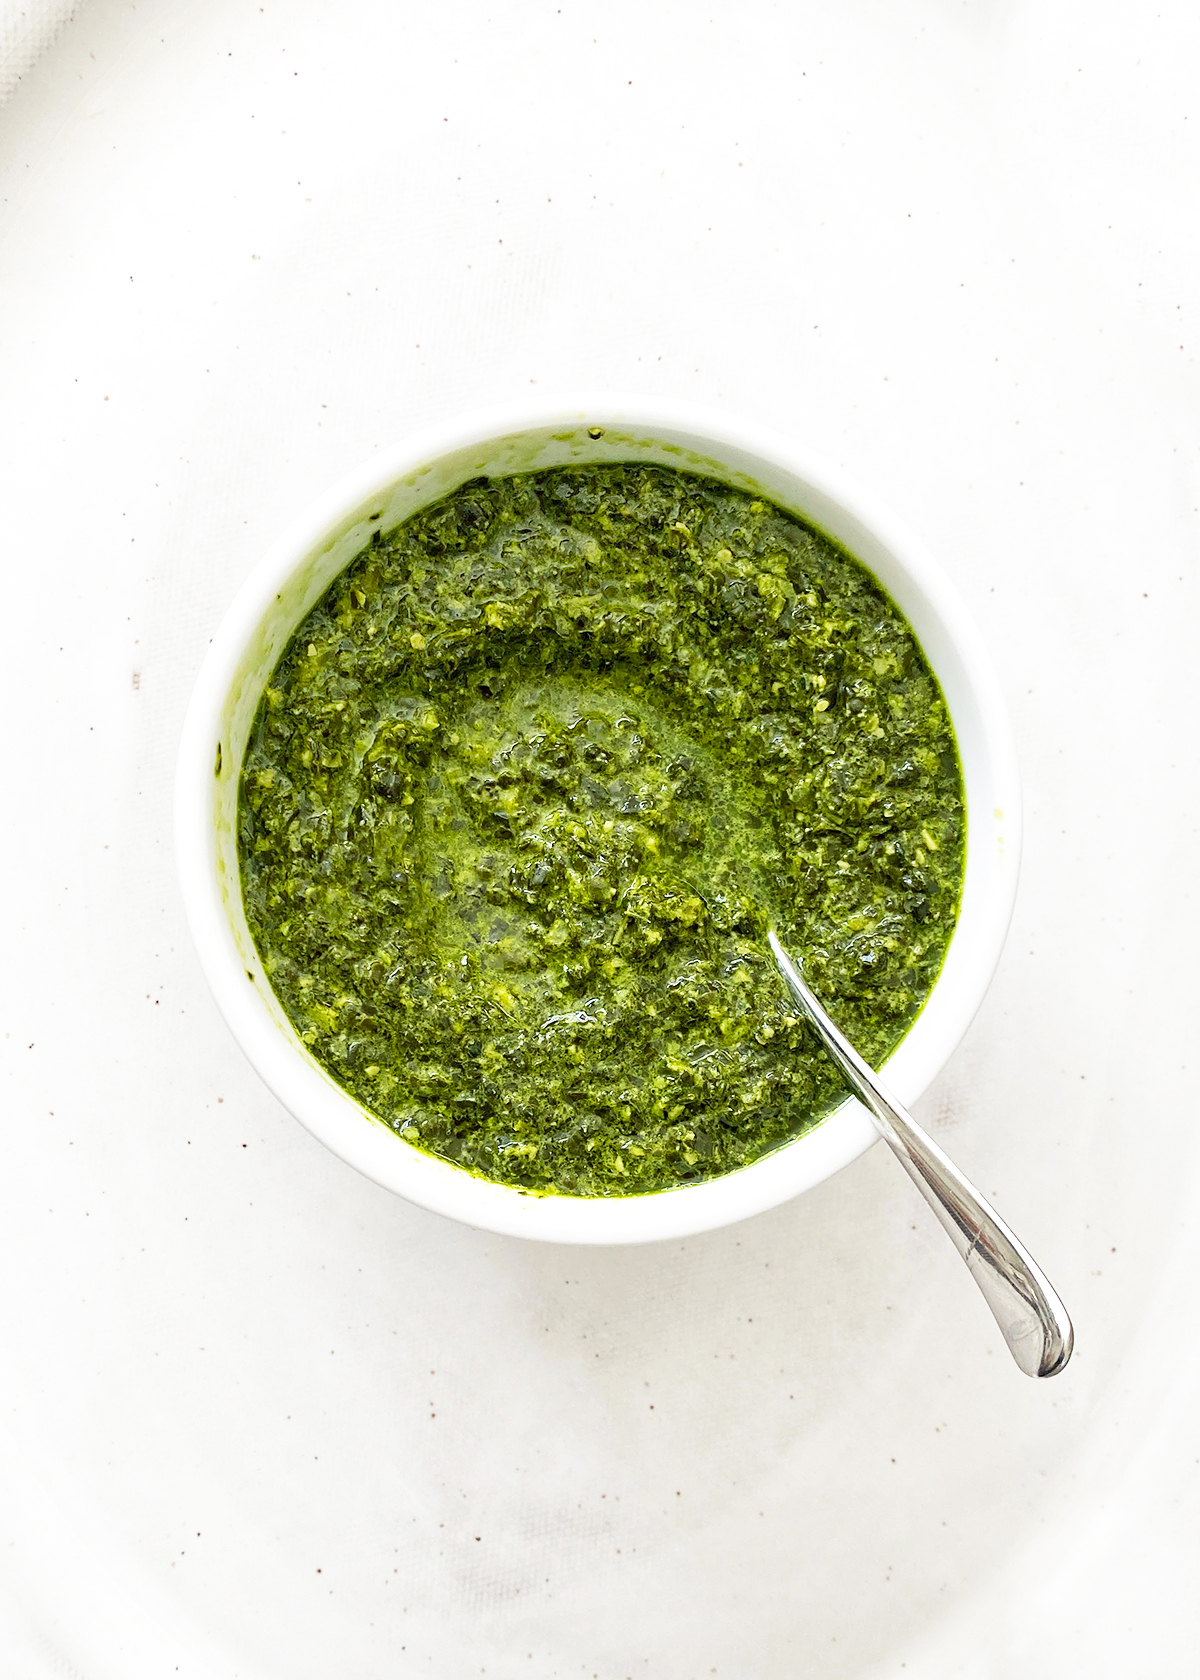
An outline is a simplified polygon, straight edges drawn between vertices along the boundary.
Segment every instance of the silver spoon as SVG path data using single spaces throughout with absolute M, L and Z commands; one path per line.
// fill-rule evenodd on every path
M 770 947 L 792 998 L 810 1022 L 850 1088 L 870 1112 L 877 1127 L 943 1225 L 983 1295 L 1019 1368 L 1028 1376 L 1051 1377 L 1065 1368 L 1073 1349 L 1073 1327 L 1062 1303 L 1040 1268 L 1003 1221 L 889 1091 L 832 1022 L 772 930 L 768 935 Z

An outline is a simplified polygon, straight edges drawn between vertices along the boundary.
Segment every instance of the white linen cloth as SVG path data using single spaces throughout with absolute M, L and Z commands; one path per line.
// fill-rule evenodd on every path
M 8 99 L 79 10 L 83 0 L 0 0 L 0 106 Z

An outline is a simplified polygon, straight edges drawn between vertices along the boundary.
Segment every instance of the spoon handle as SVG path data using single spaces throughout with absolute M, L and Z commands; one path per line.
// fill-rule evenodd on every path
M 822 1044 L 946 1230 L 981 1291 L 1019 1368 L 1028 1376 L 1054 1376 L 1068 1364 L 1073 1348 L 1073 1327 L 1061 1301 L 1040 1268 L 1005 1223 L 889 1091 L 833 1023 L 772 931 L 767 939 L 791 995 L 820 1037 Z

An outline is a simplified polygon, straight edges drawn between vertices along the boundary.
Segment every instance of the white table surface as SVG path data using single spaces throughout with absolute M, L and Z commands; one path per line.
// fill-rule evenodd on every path
M 1196 1138 L 1200 196 L 1200 15 L 1187 0 L 876 0 L 685 3 L 87 0 L 7 79 L 0 115 L 0 459 L 4 593 L 3 1171 L 0 1176 L 0 1674 L 24 1680 L 575 1677 L 603 1680 L 989 1680 L 1191 1678 L 1200 1630 L 1200 1195 Z M 606 1253 L 537 1247 L 469 1231 L 404 1205 L 328 1155 L 265 1092 L 228 1036 L 203 986 L 181 918 L 169 833 L 173 753 L 195 668 L 240 579 L 294 511 L 380 444 L 480 402 L 587 386 L 697 398 L 788 429 L 889 499 L 929 540 L 982 624 L 1012 707 L 1028 796 L 1024 876 L 1010 945 L 976 1025 L 919 1112 L 1027 1239 L 1074 1311 L 1079 1351 L 1064 1377 L 1036 1385 L 1015 1372 L 960 1262 L 881 1149 L 801 1200 L 740 1227 L 678 1244 Z

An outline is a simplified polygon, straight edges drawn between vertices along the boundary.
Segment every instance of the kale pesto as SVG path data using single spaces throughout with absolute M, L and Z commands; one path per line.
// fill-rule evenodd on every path
M 311 1054 L 365 1107 L 410 1143 L 491 1180 L 538 1191 L 603 1197 L 669 1189 L 742 1167 L 814 1125 L 844 1094 L 839 1078 L 789 1004 L 764 941 L 770 925 L 801 956 L 812 985 L 865 1056 L 880 1063 L 905 1033 L 934 982 L 957 918 L 966 822 L 959 762 L 943 698 L 907 624 L 870 575 L 829 541 L 769 503 L 702 477 L 658 466 L 616 464 L 473 482 L 369 543 L 316 604 L 286 648 L 259 705 L 241 776 L 239 845 L 245 910 L 272 986 Z

